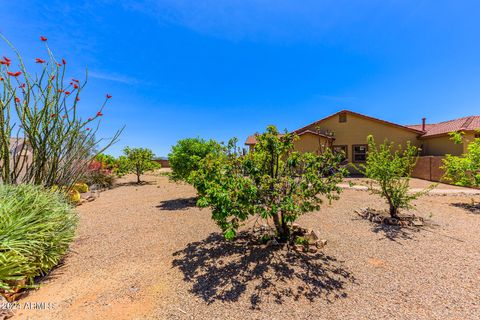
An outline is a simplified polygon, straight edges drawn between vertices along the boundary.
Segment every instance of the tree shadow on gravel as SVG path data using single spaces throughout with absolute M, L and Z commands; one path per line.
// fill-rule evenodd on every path
M 136 187 L 140 187 L 148 185 L 155 185 L 157 184 L 156 181 L 142 181 L 139 183 L 138 183 L 135 181 L 129 181 L 127 182 L 117 182 L 110 188 L 112 189 L 122 187 L 131 187 L 129 186 Z
M 396 241 L 400 239 L 403 240 L 413 240 L 415 235 L 418 231 L 413 229 L 399 226 L 392 225 L 388 225 L 381 223 L 370 222 L 374 225 L 371 227 L 372 232 L 379 234 L 383 234 L 385 238 L 392 241 Z
M 183 198 L 173 199 L 161 201 L 161 203 L 155 207 L 163 210 L 173 211 L 180 210 L 184 210 L 193 207 L 197 206 L 196 205 L 197 198 L 195 197 L 191 197 L 187 198 Z
M 305 253 L 279 246 L 267 246 L 254 243 L 250 234 L 244 232 L 239 234 L 234 241 L 226 241 L 221 234 L 213 233 L 202 241 L 189 243 L 186 248 L 174 253 L 173 267 L 179 268 L 184 276 L 184 281 L 191 283 L 191 293 L 209 303 L 217 301 L 230 302 L 238 301 L 242 295 L 248 295 L 252 309 L 260 309 L 261 304 L 267 300 L 281 305 L 287 299 L 298 300 L 302 298 L 312 301 L 319 299 L 324 299 L 330 302 L 347 296 L 345 287 L 346 283 L 354 283 L 355 279 L 350 272 L 343 268 L 342 263 L 333 258 L 322 253 Z
M 465 203 L 452 203 L 451 206 L 464 209 L 465 210 L 470 212 L 468 213 L 476 214 L 480 214 L 480 203 L 471 204 Z

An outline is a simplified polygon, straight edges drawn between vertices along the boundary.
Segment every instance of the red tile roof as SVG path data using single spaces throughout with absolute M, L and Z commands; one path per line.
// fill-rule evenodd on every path
M 256 135 L 252 135 L 248 136 L 247 141 L 246 139 L 245 145 L 255 145 L 256 143 Z
M 456 131 L 469 131 L 480 130 L 480 116 L 470 116 L 433 124 L 425 124 L 425 131 L 422 131 L 422 124 L 408 125 L 401 125 L 387 121 L 357 113 L 349 110 L 343 110 L 314 122 L 295 131 L 298 135 L 308 132 L 329 138 L 333 137 L 309 130 L 308 128 L 336 115 L 343 113 L 348 113 L 374 121 L 386 124 L 418 133 L 420 137 L 428 137 L 448 134 L 449 132 Z M 247 138 L 245 145 L 252 145 L 256 144 L 256 135 L 252 135 Z
M 480 116 L 470 116 L 442 122 L 434 124 L 426 124 L 425 133 L 421 137 L 426 137 L 442 135 L 447 134 L 453 131 L 472 131 L 480 129 Z M 416 125 L 409 125 L 410 128 L 419 130 L 423 129 L 421 124 Z
M 406 126 L 387 121 L 380 119 L 368 116 L 348 110 L 342 110 L 338 112 L 326 117 L 314 122 L 295 131 L 297 133 L 302 131 L 313 125 L 319 124 L 321 122 L 325 120 L 343 113 L 352 114 L 359 117 L 377 122 L 383 123 L 389 125 L 410 131 L 413 131 L 420 134 L 424 133 L 420 130 Z

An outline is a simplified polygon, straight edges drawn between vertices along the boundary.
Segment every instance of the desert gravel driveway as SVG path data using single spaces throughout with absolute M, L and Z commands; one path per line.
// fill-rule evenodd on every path
M 133 176 L 122 180 L 123 185 L 102 193 L 99 199 L 78 207 L 80 221 L 77 238 L 63 265 L 56 269 L 42 282 L 41 287 L 22 299 L 19 303 L 44 302 L 54 306 L 49 309 L 31 310 L 23 308 L 16 311 L 15 319 L 284 319 L 480 319 L 480 217 L 452 204 L 471 201 L 467 196 L 430 196 L 417 201 L 417 214 L 430 219 L 432 226 L 418 232 L 381 228 L 359 219 L 353 210 L 368 206 L 381 209 L 384 205 L 383 201 L 361 190 L 345 190 L 340 200 L 300 219 L 299 225 L 319 230 L 328 243 L 321 252 L 305 254 L 252 244 L 243 236 L 231 243 L 222 240 L 208 210 L 193 207 L 194 190 L 189 186 L 168 182 L 167 176 L 145 176 L 147 184 L 140 186 L 132 184 Z

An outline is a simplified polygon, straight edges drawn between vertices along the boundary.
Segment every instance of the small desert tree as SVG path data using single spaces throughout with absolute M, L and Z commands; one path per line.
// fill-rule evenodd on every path
M 422 191 L 413 193 L 409 192 L 409 183 L 412 172 L 417 160 L 419 149 L 407 142 L 406 148 L 402 150 L 401 146 L 396 147 L 393 142 L 388 142 L 386 139 L 383 144 L 377 146 L 372 135 L 367 137 L 368 145 L 368 151 L 365 165 L 362 165 L 362 170 L 366 177 L 372 180 L 368 188 L 372 194 L 377 194 L 386 199 L 389 206 L 389 212 L 392 218 L 399 219 L 398 213 L 400 209 L 407 209 L 412 207 L 411 202 L 428 192 L 434 185 Z
M 170 166 L 172 170 L 171 178 L 175 181 L 182 181 L 189 182 L 190 174 L 194 171 L 198 170 L 200 161 L 205 158 L 208 154 L 213 153 L 218 154 L 221 149 L 221 145 L 213 140 L 206 141 L 206 140 L 198 138 L 187 138 L 178 141 L 176 145 L 172 147 L 171 152 L 168 157 Z
M 145 148 L 135 148 L 125 147 L 124 152 L 125 158 L 123 158 L 122 164 L 125 165 L 125 169 L 132 173 L 136 174 L 137 178 L 137 183 L 141 183 L 140 176 L 147 171 L 155 169 L 160 167 L 160 164 L 152 160 L 155 156 L 153 152 L 149 149 Z
M 6 55 L 10 55 L 5 51 L 8 47 L 16 57 L 11 59 L 5 56 L 0 59 L 0 181 L 5 184 L 17 184 L 26 183 L 47 186 L 59 185 L 72 186 L 84 173 L 93 157 L 102 152 L 118 140 L 121 129 L 109 140 L 96 139 L 95 134 L 99 128 L 105 105 L 111 97 L 108 93 L 95 115 L 86 119 L 81 117 L 78 111 L 82 92 L 88 79 L 67 78 L 67 63 L 65 59 L 57 59 L 51 51 L 46 37 L 39 37 L 45 47 L 44 58 L 36 57 L 37 72 L 31 72 L 31 64 L 24 60 L 18 50 L 0 33 L 0 50 Z
M 458 156 L 446 155 L 445 159 L 443 159 L 443 169 L 445 170 L 444 179 L 458 185 L 472 187 L 480 187 L 480 138 L 476 138 L 468 144 L 467 153 L 460 157 Z M 463 143 L 463 133 L 455 132 L 450 134 L 452 138 L 451 139 L 456 143 Z
M 245 155 L 236 146 L 236 140 L 230 141 L 220 154 L 209 154 L 202 160 L 198 170 L 193 172 L 192 179 L 199 195 L 198 205 L 202 207 L 211 207 L 213 218 L 222 229 L 226 238 L 230 239 L 234 237 L 240 225 L 250 217 L 255 216 L 273 222 L 278 239 L 283 242 L 289 239 L 291 224 L 299 218 L 302 214 L 319 209 L 324 199 L 330 200 L 337 199 L 341 189 L 337 185 L 342 179 L 345 172 L 339 166 L 342 158 L 327 150 L 320 155 L 309 153 L 302 154 L 293 150 L 293 143 L 297 136 L 289 132 L 281 136 L 274 126 L 269 126 L 266 132 L 257 136 L 257 143 L 254 150 Z

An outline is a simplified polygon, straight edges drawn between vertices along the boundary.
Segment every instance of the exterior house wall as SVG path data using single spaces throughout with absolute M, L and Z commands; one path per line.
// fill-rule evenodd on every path
M 471 133 L 466 133 L 463 138 L 463 147 L 462 154 L 467 153 L 468 149 L 468 145 L 475 139 L 475 133 L 473 133 L 469 132 Z M 477 134 L 478 136 L 478 133 Z
M 457 155 L 458 156 L 464 153 L 464 145 L 460 144 L 456 144 L 451 140 L 449 136 L 437 136 L 439 137 L 426 138 L 420 139 L 420 146 L 422 149 L 422 155 L 435 156 L 443 156 L 447 154 Z
M 320 150 L 324 150 L 325 148 L 330 146 L 331 144 L 327 138 L 310 133 L 305 133 L 300 135 L 298 140 L 294 141 L 294 146 L 295 150 L 302 153 L 309 152 L 318 154 Z
M 335 140 L 332 145 L 346 145 L 348 161 L 353 162 L 353 158 L 352 146 L 367 144 L 367 136 L 371 134 L 377 143 L 383 143 L 384 140 L 387 139 L 403 146 L 404 148 L 409 140 L 412 145 L 419 146 L 421 142 L 417 139 L 418 133 L 378 121 L 368 119 L 348 113 L 346 114 L 346 122 L 341 122 L 338 115 L 325 119 L 319 123 L 311 125 L 307 129 L 333 132 Z

